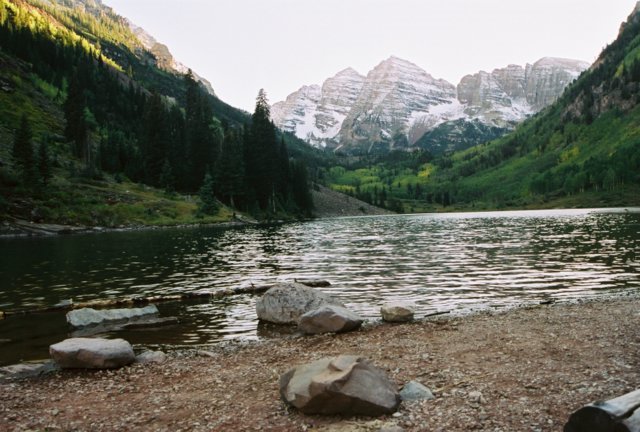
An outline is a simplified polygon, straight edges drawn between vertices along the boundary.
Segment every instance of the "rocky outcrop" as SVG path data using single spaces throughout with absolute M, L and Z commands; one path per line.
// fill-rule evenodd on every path
M 300 317 L 299 328 L 306 334 L 334 333 L 347 332 L 358 328 L 363 324 L 363 319 L 353 312 L 343 307 L 332 305 L 326 305 L 308 312 Z
M 149 305 L 142 308 L 110 309 L 97 310 L 92 308 L 84 308 L 70 311 L 66 315 L 67 322 L 74 327 L 78 328 L 103 324 L 110 322 L 125 321 L 151 315 L 156 315 L 159 313 L 158 308 L 154 305 Z
M 448 136 L 438 138 L 439 147 L 435 152 L 468 147 L 490 139 L 496 129 L 504 133 L 529 116 L 552 103 L 563 92 L 564 88 L 590 65 L 584 62 L 569 59 L 545 58 L 527 66 L 511 65 L 488 72 L 483 71 L 465 76 L 457 86 L 440 79 L 436 79 L 414 64 L 396 57 L 391 57 L 378 65 L 364 77 L 349 68 L 327 80 L 323 85 L 305 86 L 290 95 L 285 101 L 274 104 L 272 114 L 275 124 L 315 146 L 354 152 L 384 151 L 394 149 L 408 149 L 427 144 L 419 140 L 427 133 L 454 122 L 470 122 L 483 125 L 491 133 L 477 133 L 478 127 L 471 129 L 472 137 L 467 137 L 469 128 L 463 127 L 448 128 Z
M 407 303 L 388 303 L 383 305 L 380 310 L 383 320 L 389 322 L 407 322 L 413 320 L 414 316 L 414 306 Z
M 71 338 L 50 346 L 49 352 L 52 358 L 59 367 L 64 369 L 71 368 L 102 369 L 118 368 L 133 363 L 135 359 L 134 351 L 129 343 L 122 339 L 80 338 Z
M 131 30 L 146 53 L 141 51 L 139 55 L 147 55 L 150 61 L 159 68 L 173 73 L 186 74 L 190 69 L 175 59 L 167 46 L 159 42 L 145 30 L 128 20 L 126 20 Z M 215 92 L 210 82 L 192 71 L 194 79 L 201 84 L 210 94 L 215 96 Z
M 326 80 L 323 85 L 304 86 L 287 97 L 285 101 L 274 104 L 271 110 L 272 119 L 283 130 L 294 133 L 299 137 L 317 147 L 331 146 L 349 112 L 360 94 L 365 78 L 353 69 L 349 68 L 340 72 L 333 77 Z
M 257 315 L 260 320 L 278 324 L 297 324 L 302 316 L 306 313 L 326 305 L 334 305 L 344 307 L 342 303 L 328 295 L 316 289 L 294 282 L 278 283 L 268 290 L 256 303 L 256 311 Z
M 282 375 L 280 379 L 280 393 L 283 400 L 305 414 L 352 415 L 378 416 L 395 412 L 400 404 L 400 397 L 394 384 L 381 369 L 377 368 L 361 357 L 349 355 L 342 355 L 334 358 L 325 358 L 309 364 L 299 366 Z

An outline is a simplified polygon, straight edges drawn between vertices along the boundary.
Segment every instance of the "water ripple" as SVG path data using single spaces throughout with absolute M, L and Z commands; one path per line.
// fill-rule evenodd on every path
M 248 227 L 239 229 L 193 228 L 35 239 L 0 240 L 0 305 L 6 309 L 51 305 L 66 299 L 84 300 L 141 295 L 160 295 L 268 283 L 287 278 L 322 278 L 334 284 L 326 290 L 369 319 L 377 317 L 380 304 L 393 299 L 413 301 L 418 304 L 418 316 L 435 310 L 497 307 L 552 298 L 563 300 L 599 296 L 609 292 L 639 289 L 640 214 L 569 209 L 564 211 L 509 212 L 346 218 L 299 223 L 264 228 Z M 184 323 L 154 338 L 158 344 L 203 344 L 234 337 L 254 338 L 259 336 L 252 296 L 239 296 L 221 302 L 176 306 L 161 306 L 162 314 L 178 314 Z M 0 338 L 6 338 L 6 325 L 0 322 Z

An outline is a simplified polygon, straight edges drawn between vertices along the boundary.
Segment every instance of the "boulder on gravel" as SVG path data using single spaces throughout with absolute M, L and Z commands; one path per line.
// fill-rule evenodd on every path
M 112 321 L 125 321 L 159 313 L 158 308 L 154 305 L 149 305 L 142 308 L 107 309 L 98 310 L 91 308 L 84 308 L 71 311 L 67 313 L 66 318 L 69 324 L 76 328 L 97 325 Z
M 413 305 L 406 303 L 387 303 L 382 306 L 380 310 L 383 320 L 389 322 L 407 322 L 413 320 L 414 316 L 414 309 Z
M 376 416 L 390 414 L 396 411 L 400 403 L 400 398 L 395 385 L 382 370 L 374 366 L 365 359 L 357 356 L 349 355 L 342 355 L 332 358 L 325 358 L 312 363 L 299 366 L 282 375 L 279 382 L 281 396 L 284 401 L 306 414 L 347 415 L 357 415 Z
M 121 367 L 135 362 L 135 355 L 131 345 L 126 341 L 122 339 L 80 338 L 71 338 L 50 346 L 49 352 L 54 361 L 63 369 L 71 368 L 105 369 Z
M 327 294 L 313 288 L 298 283 L 290 282 L 285 283 L 280 283 L 274 286 L 267 291 L 257 300 L 256 307 L 257 316 L 260 320 L 278 324 L 297 324 L 303 314 L 325 305 L 335 305 L 345 307 L 342 303 Z
M 357 329 L 362 325 L 363 320 L 355 313 L 343 307 L 332 305 L 326 305 L 308 312 L 300 317 L 299 327 L 305 334 L 334 333 L 345 332 Z

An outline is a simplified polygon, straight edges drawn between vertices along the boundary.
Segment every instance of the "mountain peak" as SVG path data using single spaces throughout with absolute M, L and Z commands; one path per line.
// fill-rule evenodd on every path
M 364 78 L 360 73 L 351 67 L 347 67 L 347 68 L 342 70 L 335 75 L 334 74 L 334 78 L 345 77 L 360 77 Z
M 378 64 L 365 77 L 348 67 L 325 81 L 319 90 L 316 86 L 312 92 L 305 86 L 287 97 L 286 101 L 275 104 L 271 114 L 276 125 L 319 147 L 356 149 L 360 146 L 379 149 L 412 148 L 425 133 L 451 123 L 479 125 L 486 129 L 494 128 L 503 131 L 513 128 L 515 124 L 554 101 L 566 86 L 588 66 L 584 61 L 546 57 L 526 66 L 512 65 L 489 72 L 481 72 L 465 76 L 457 87 L 443 79 L 436 79 L 414 63 L 392 55 Z M 476 137 L 476 143 L 483 137 Z

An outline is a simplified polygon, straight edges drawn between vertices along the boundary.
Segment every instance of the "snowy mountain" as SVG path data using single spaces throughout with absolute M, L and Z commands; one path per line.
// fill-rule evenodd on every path
M 588 63 L 569 59 L 546 58 L 525 66 L 511 65 L 488 73 L 483 71 L 465 76 L 457 86 L 441 79 L 436 79 L 414 64 L 396 57 L 391 57 L 378 65 L 364 77 L 352 69 L 347 69 L 330 78 L 322 85 L 305 86 L 288 96 L 285 101 L 273 104 L 272 117 L 276 125 L 317 147 L 355 152 L 383 151 L 421 147 L 439 151 L 471 146 L 511 129 L 519 122 L 555 101 L 567 85 L 588 67 Z M 437 140 L 437 148 L 431 148 Z

